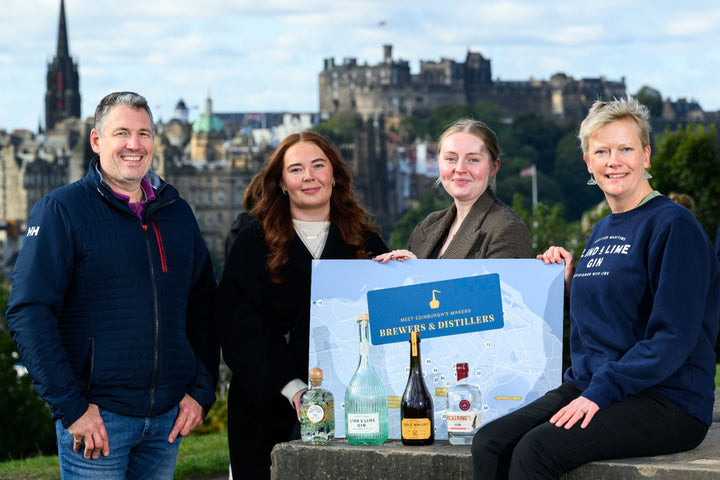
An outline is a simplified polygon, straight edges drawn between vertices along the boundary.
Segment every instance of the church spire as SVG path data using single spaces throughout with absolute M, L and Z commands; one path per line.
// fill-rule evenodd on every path
M 60 12 L 58 33 L 57 48 L 57 54 L 56 54 L 58 58 L 68 58 L 69 56 L 68 38 L 67 33 L 64 0 L 61 0 L 60 5 Z
M 81 118 L 80 108 L 79 76 L 77 63 L 70 57 L 69 52 L 64 0 L 60 0 L 60 13 L 58 31 L 57 52 L 55 57 L 48 63 L 47 84 L 45 96 L 45 107 L 46 131 L 52 130 L 57 123 L 68 118 Z

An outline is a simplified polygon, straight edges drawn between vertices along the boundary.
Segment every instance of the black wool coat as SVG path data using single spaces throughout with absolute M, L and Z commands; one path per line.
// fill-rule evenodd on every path
M 269 474 L 270 450 L 275 443 L 289 440 L 297 418 L 294 410 L 280 391 L 290 381 L 297 378 L 307 382 L 308 366 L 311 270 L 312 256 L 297 236 L 293 239 L 289 260 L 282 270 L 286 280 L 281 284 L 272 283 L 267 272 L 266 261 L 269 253 L 261 224 L 255 219 L 240 231 L 229 254 L 218 290 L 217 317 L 221 338 L 223 358 L 232 371 L 228 409 L 231 462 L 246 473 L 252 465 L 258 464 L 257 478 L 266 478 L 265 473 Z M 331 224 L 321 259 L 354 259 L 354 250 L 345 244 L 338 228 Z M 379 235 L 369 232 L 366 236 L 366 248 L 369 257 L 389 251 Z

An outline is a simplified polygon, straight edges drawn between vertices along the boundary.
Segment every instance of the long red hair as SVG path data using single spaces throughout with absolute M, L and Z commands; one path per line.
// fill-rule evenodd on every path
M 283 194 L 280 187 L 284 165 L 284 156 L 289 148 L 300 142 L 310 142 L 318 146 L 328 158 L 333 168 L 333 177 L 335 181 L 330 200 L 330 220 L 340 231 L 344 242 L 355 249 L 355 258 L 367 258 L 365 234 L 369 232 L 379 233 L 379 228 L 370 220 L 368 212 L 356 201 L 352 183 L 351 171 L 332 142 L 320 134 L 308 131 L 288 135 L 277 148 L 267 163 L 263 179 L 262 196 L 253 209 L 254 214 L 262 225 L 265 233 L 265 240 L 270 250 L 266 265 L 272 282 L 280 283 L 284 280 L 280 270 L 288 262 L 290 255 L 290 247 L 295 235 L 290 209 L 289 197 Z

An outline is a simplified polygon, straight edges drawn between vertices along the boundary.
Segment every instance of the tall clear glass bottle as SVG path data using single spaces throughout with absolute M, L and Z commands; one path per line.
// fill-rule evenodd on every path
M 318 445 L 329 444 L 334 437 L 335 429 L 334 398 L 332 393 L 322 387 L 323 371 L 319 368 L 312 368 L 309 373 L 310 388 L 303 393 L 300 398 L 300 420 L 301 438 L 306 444 Z
M 387 397 L 383 384 L 373 368 L 369 354 L 369 316 L 365 314 L 358 317 L 359 340 L 359 352 L 360 356 L 357 369 L 350 381 L 345 393 L 345 434 L 348 442 L 358 445 L 374 445 L 383 443 L 388 438 L 388 414 Z
M 431 445 L 434 441 L 434 416 L 433 401 L 423 377 L 420 359 L 420 345 L 419 332 L 415 331 L 410 333 L 410 370 L 407 384 L 401 402 L 401 440 L 404 445 Z
M 479 387 L 463 380 L 468 377 L 468 363 L 457 363 L 456 368 L 457 383 L 448 390 L 446 398 L 446 420 L 449 442 L 454 445 L 470 445 L 474 435 L 481 426 L 481 393 Z

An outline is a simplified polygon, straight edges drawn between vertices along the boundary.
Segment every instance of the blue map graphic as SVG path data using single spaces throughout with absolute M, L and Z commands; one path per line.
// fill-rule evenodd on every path
M 413 260 L 383 264 L 368 260 L 314 260 L 312 269 L 309 367 L 321 367 L 324 372 L 323 387 L 331 391 L 335 397 L 336 437 L 344 438 L 344 401 L 345 389 L 359 363 L 357 316 L 368 313 L 367 295 L 368 291 L 495 273 L 500 277 L 504 328 L 422 339 L 420 348 L 425 382 L 433 395 L 435 418 L 435 439 L 447 439 L 445 420 L 445 391 L 455 383 L 455 365 L 460 362 L 468 363 L 470 376 L 465 380 L 478 385 L 482 394 L 482 422 L 486 423 L 533 400 L 560 384 L 562 364 L 563 294 L 563 265 L 547 265 L 537 259 L 495 259 L 491 260 Z M 370 357 L 375 370 L 384 384 L 389 400 L 390 439 L 400 439 L 400 418 L 399 403 L 406 384 L 409 370 L 409 342 L 370 345 Z

